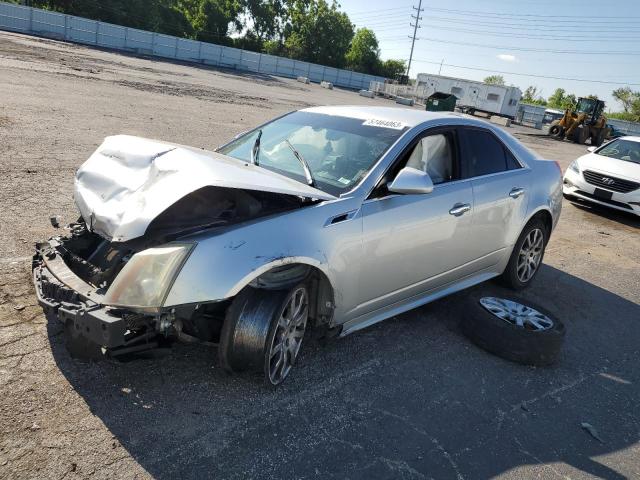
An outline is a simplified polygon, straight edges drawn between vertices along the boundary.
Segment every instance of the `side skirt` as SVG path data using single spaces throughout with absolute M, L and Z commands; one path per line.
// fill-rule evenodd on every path
M 443 297 L 465 289 L 486 281 L 500 275 L 502 272 L 497 272 L 495 266 L 480 271 L 463 278 L 421 294 L 415 295 L 404 300 L 355 318 L 346 322 L 342 326 L 341 337 L 362 329 L 391 317 L 398 315 L 436 300 Z

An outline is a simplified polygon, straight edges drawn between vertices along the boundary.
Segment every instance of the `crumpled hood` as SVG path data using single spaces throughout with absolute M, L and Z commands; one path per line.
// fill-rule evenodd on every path
M 127 135 L 117 135 L 106 138 L 102 144 L 77 171 L 75 180 L 74 199 L 86 224 L 95 232 L 110 240 L 122 242 L 142 236 L 153 219 L 185 195 L 207 186 L 216 186 L 269 192 L 327 200 L 336 198 L 331 195 L 269 170 L 216 153 Z

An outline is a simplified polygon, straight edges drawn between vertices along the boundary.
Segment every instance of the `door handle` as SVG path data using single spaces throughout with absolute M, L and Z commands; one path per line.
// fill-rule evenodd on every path
M 449 214 L 453 215 L 454 216 L 460 216 L 471 209 L 471 207 L 469 204 L 465 204 L 457 203 L 449 210 Z
M 519 197 L 525 193 L 523 192 L 525 192 L 523 188 L 515 187 L 509 192 L 509 195 L 510 197 L 515 199 Z

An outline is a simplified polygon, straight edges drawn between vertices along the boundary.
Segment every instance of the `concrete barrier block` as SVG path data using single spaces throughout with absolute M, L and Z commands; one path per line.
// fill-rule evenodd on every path
M 412 99 L 407 98 L 403 97 L 396 97 L 396 103 L 399 104 L 410 106 L 413 106 L 414 104 L 414 100 Z
M 298 78 L 297 76 L 297 81 L 302 83 L 309 84 L 310 82 L 309 78 L 308 77 L 300 76 Z
M 321 83 L 321 87 L 328 89 L 333 89 L 333 84 L 331 82 L 323 81 Z
M 495 124 L 500 125 L 507 127 L 511 127 L 511 119 L 494 115 L 490 117 L 490 122 Z
M 368 90 L 364 90 L 364 89 L 359 91 L 359 95 L 365 97 L 370 98 L 374 98 L 375 95 L 374 92 Z

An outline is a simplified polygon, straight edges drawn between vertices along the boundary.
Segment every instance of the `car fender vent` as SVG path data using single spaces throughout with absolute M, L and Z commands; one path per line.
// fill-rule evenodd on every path
M 357 210 L 353 210 L 351 211 L 339 214 L 329 218 L 325 224 L 325 228 L 327 226 L 333 225 L 347 221 L 348 221 L 354 218 L 357 212 Z

